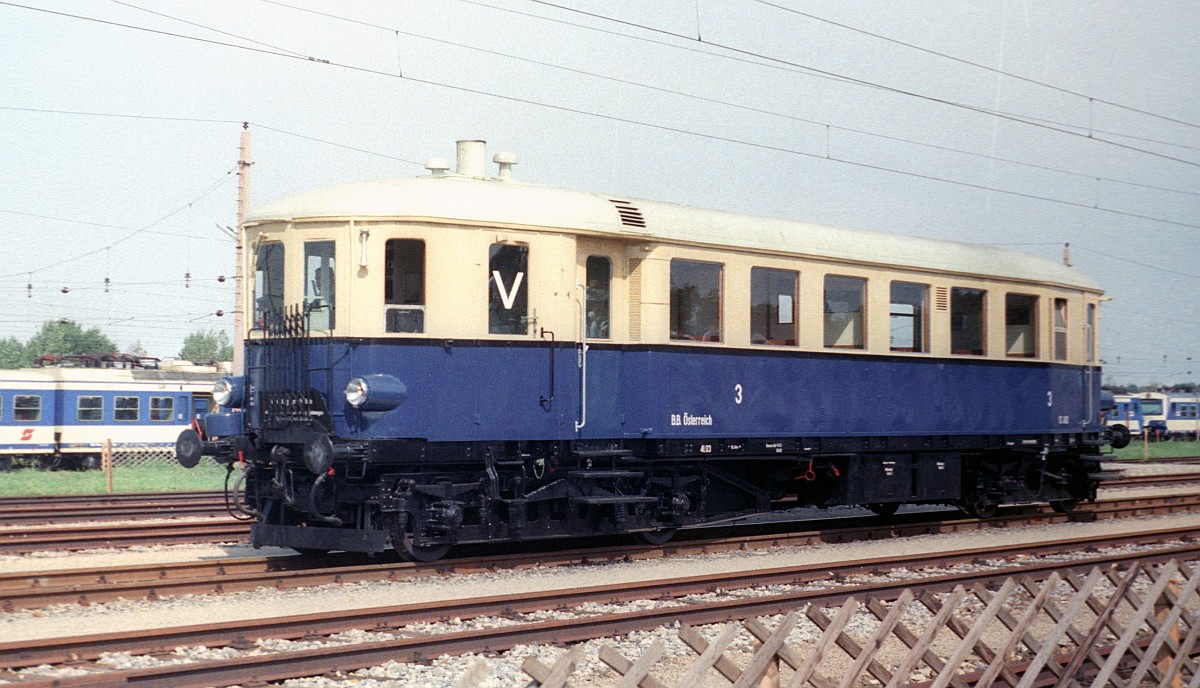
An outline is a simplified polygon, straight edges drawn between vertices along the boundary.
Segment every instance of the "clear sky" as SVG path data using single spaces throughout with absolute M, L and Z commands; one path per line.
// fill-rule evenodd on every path
M 480 138 L 520 157 L 514 176 L 537 183 L 883 231 L 1002 245 L 1058 259 L 1069 241 L 1074 265 L 1107 288 L 1101 343 L 1109 382 L 1168 383 L 1200 379 L 1200 4 L 1193 1 L 1001 0 L 990 1 L 834 0 L 403 0 L 386 2 L 227 0 L 0 0 L 0 335 L 28 339 L 47 319 L 68 318 L 100 328 L 126 349 L 139 341 L 150 355 L 175 356 L 188 333 L 200 328 L 232 331 L 233 283 L 235 245 L 222 228 L 235 225 L 237 146 L 243 120 L 252 132 L 251 206 L 316 187 L 352 180 L 414 176 L 430 156 L 453 158 L 456 138 Z

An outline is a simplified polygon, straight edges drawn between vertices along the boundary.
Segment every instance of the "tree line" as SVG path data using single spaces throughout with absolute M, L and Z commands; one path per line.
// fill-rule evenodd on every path
M 0 369 L 7 369 L 31 367 L 38 356 L 51 356 L 126 353 L 142 356 L 147 355 L 140 342 L 134 343 L 129 351 L 121 351 L 113 340 L 96 327 L 86 328 L 73 321 L 65 319 L 45 322 L 40 330 L 25 343 L 12 336 L 0 339 Z M 178 358 L 199 363 L 230 361 L 233 356 L 233 349 L 227 333 L 221 330 L 199 330 L 185 336 Z

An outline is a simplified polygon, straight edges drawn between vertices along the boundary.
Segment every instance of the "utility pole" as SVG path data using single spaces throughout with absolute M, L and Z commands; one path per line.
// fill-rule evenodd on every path
M 243 129 L 241 133 L 238 166 L 238 194 L 236 238 L 235 306 L 234 311 L 233 375 L 241 376 L 244 372 L 244 343 L 246 315 L 244 305 L 245 301 L 244 296 L 245 274 L 244 265 L 244 233 L 243 224 L 248 210 L 249 196 L 250 142 L 250 133 L 248 129 L 248 122 L 243 122 Z

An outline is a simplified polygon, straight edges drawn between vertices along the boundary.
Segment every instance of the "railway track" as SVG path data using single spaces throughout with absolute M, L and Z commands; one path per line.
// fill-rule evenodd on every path
M 137 545 L 152 545 L 237 542 L 245 541 L 249 532 L 249 524 L 226 517 L 222 519 L 184 520 L 156 523 L 133 523 L 121 525 L 73 525 L 69 527 L 38 526 L 0 530 L 0 554 L 20 554 L 41 550 L 69 551 L 86 549 L 127 547 Z
M 172 517 L 221 516 L 226 514 L 225 499 L 221 491 L 181 492 L 131 493 L 108 495 L 76 495 L 13 497 L 0 498 L 0 512 L 6 525 L 24 524 L 28 525 L 56 523 L 152 519 Z
M 361 556 L 345 554 L 328 557 L 254 557 L 221 560 L 0 574 L 0 608 L 6 611 L 74 603 L 88 605 L 119 599 L 155 599 L 182 594 L 219 594 L 267 587 L 281 589 L 353 582 L 388 581 L 442 574 L 566 565 L 751 550 L 775 547 L 861 541 L 996 528 L 1027 524 L 1098 520 L 1195 510 L 1200 508 L 1200 494 L 1102 500 L 1070 514 L 1058 514 L 1046 509 L 1013 509 L 987 520 L 955 518 L 929 521 L 929 514 L 908 514 L 881 524 L 878 518 L 845 519 L 818 530 L 785 530 L 794 524 L 767 524 L 768 532 L 699 529 L 682 533 L 680 539 L 660 546 L 623 543 L 616 546 L 551 549 L 520 553 L 488 553 L 423 564 L 372 561 Z
M 1000 548 L 992 547 L 928 554 L 917 559 L 865 559 L 834 565 L 820 564 L 548 591 L 538 594 L 502 595 L 382 608 L 192 626 L 0 644 L 0 668 L 13 669 L 46 663 L 55 664 L 93 660 L 106 652 L 141 654 L 171 651 L 178 646 L 248 647 L 252 638 L 311 639 L 356 628 L 390 632 L 392 639 L 121 671 L 91 672 L 84 676 L 47 679 L 20 676 L 23 686 L 162 685 L 176 688 L 255 683 L 357 669 L 389 661 L 408 662 L 464 652 L 502 651 L 533 642 L 561 644 L 648 630 L 676 623 L 700 625 L 782 613 L 810 603 L 833 606 L 856 594 L 892 600 L 905 588 L 944 593 L 956 586 L 987 585 L 1017 575 L 1043 581 L 1052 571 L 1079 571 L 1097 566 L 1200 557 L 1200 544 L 1177 541 L 1196 537 L 1200 527 L 1189 527 L 1107 537 L 1078 538 Z M 1112 551 L 1066 562 L 1042 561 L 912 579 L 853 585 L 832 585 L 711 601 L 684 600 L 684 596 L 775 586 L 799 586 L 816 581 L 839 581 L 863 573 L 881 574 L 896 566 L 943 566 L 984 559 L 1090 551 L 1096 548 L 1175 541 L 1172 545 L 1150 552 Z M 549 609 L 577 609 L 580 605 L 670 599 L 675 605 L 615 613 L 583 614 L 551 621 L 519 620 L 520 615 Z M 455 617 L 474 618 L 502 615 L 519 624 L 429 635 L 405 632 L 405 626 Z

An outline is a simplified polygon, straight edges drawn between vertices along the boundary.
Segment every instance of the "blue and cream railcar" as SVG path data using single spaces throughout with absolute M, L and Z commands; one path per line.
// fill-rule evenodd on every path
M 513 182 L 511 155 L 499 153 L 500 178 L 485 178 L 483 142 L 460 142 L 456 174 L 441 159 L 430 160 L 431 175 L 407 180 L 352 183 L 305 193 L 259 208 L 244 223 L 248 256 L 246 375 L 221 384 L 222 412 L 209 416 L 205 437 L 185 432 L 176 448 L 185 466 L 206 455 L 247 461 L 242 509 L 257 516 L 252 541 L 313 549 L 396 550 L 417 560 L 439 556 L 455 543 L 633 531 L 659 541 L 681 526 L 771 509 L 773 504 L 864 505 L 887 514 L 903 503 L 951 503 L 983 515 L 1002 503 L 1043 501 L 1065 509 L 1095 494 L 1099 449 L 1108 439 L 1100 418 L 1097 337 L 1101 288 L 1076 271 L 1047 260 L 1001 249 L 810 224 Z
M 7 467 L 14 463 L 33 462 L 44 467 L 91 468 L 99 466 L 101 451 L 109 440 L 124 453 L 153 453 L 171 449 L 180 431 L 208 412 L 213 384 L 222 375 L 210 368 L 189 366 L 189 370 L 128 368 L 43 368 L 0 371 L 0 464 Z

